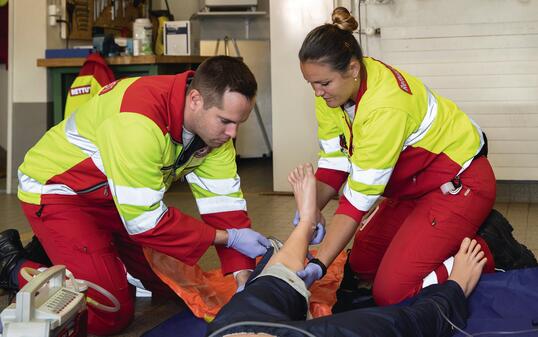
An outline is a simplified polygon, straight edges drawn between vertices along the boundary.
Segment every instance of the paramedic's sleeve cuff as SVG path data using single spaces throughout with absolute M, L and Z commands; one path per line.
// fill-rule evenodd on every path
M 338 192 L 343 184 L 346 180 L 349 174 L 347 172 L 336 170 L 324 168 L 318 168 L 315 175 L 317 180 L 331 186 L 334 190 Z
M 250 228 L 251 223 L 247 213 L 244 211 L 230 211 L 228 212 L 223 212 L 207 214 L 202 214 L 202 219 L 208 224 L 217 229 L 225 230 L 231 228 Z M 255 265 L 255 260 L 244 255 L 232 248 L 228 248 L 219 245 L 215 247 L 221 263 L 221 268 L 224 275 L 237 271 L 245 269 L 254 269 Z
M 352 218 L 359 224 L 362 218 L 367 212 L 363 211 L 362 211 L 354 207 L 344 195 L 342 195 L 339 200 L 339 204 L 337 209 L 334 214 L 343 214 L 348 216 Z

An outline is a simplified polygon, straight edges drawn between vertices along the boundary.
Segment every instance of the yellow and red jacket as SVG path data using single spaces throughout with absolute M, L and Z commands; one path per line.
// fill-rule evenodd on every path
M 381 195 L 396 198 L 411 198 L 418 197 L 439 187 L 463 171 L 480 151 L 484 143 L 483 133 L 475 123 L 451 101 L 438 95 L 427 87 L 418 79 L 391 66 L 374 59 L 365 57 L 360 87 L 355 106 L 355 115 L 353 121 L 342 108 L 329 108 L 321 96 L 316 98 L 316 113 L 318 124 L 318 135 L 321 149 L 316 178 L 338 191 L 345 182 L 337 213 L 349 215 L 358 222 Z
M 47 132 L 35 146 L 29 150 L 19 170 L 19 185 L 18 196 L 21 201 L 33 204 L 115 204 L 126 230 L 135 241 L 176 258 L 188 264 L 194 264 L 214 241 L 216 229 L 250 227 L 235 160 L 236 154 L 231 140 L 218 148 L 210 149 L 196 135 L 188 147 L 182 144 L 183 118 L 187 81 L 195 73 L 191 71 L 176 75 L 151 76 L 118 80 L 104 87 L 98 94 L 69 117 Z M 183 178 L 188 180 L 204 223 L 164 204 L 163 196 L 173 182 Z M 231 249 L 221 246 L 217 248 L 224 274 L 253 267 L 255 261 Z
M 115 77 L 113 73 L 102 56 L 98 53 L 93 53 L 88 56 L 83 65 L 78 75 L 71 85 L 68 92 L 64 114 L 64 119 L 68 118 L 72 112 L 73 112 L 85 103 L 99 92 L 103 86 L 114 81 Z

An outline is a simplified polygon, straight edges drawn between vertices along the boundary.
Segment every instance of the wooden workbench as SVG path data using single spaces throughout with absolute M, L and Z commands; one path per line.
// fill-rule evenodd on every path
M 127 77 L 179 73 L 190 69 L 194 69 L 208 57 L 206 56 L 162 56 L 151 55 L 147 56 L 123 56 L 106 58 L 107 63 L 111 68 L 115 74 L 117 79 Z M 37 59 L 37 67 L 47 67 L 51 76 L 51 80 L 53 104 L 53 112 L 52 119 L 50 127 L 60 122 L 63 118 L 66 98 L 69 87 L 78 74 L 86 58 L 51 58 L 49 59 Z

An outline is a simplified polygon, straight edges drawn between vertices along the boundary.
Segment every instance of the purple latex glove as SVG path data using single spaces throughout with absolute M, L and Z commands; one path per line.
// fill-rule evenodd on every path
M 228 233 L 228 241 L 226 245 L 227 248 L 232 248 L 245 255 L 252 258 L 262 255 L 266 253 L 268 247 L 270 247 L 270 243 L 266 237 L 255 231 L 249 228 L 243 228 L 241 229 L 225 229 Z
M 317 264 L 313 263 L 308 263 L 304 269 L 297 272 L 296 271 L 297 276 L 301 278 L 304 281 L 307 288 L 310 288 L 313 283 L 318 280 L 322 277 L 322 271 L 321 267 Z
M 310 242 L 310 244 L 317 244 L 321 243 L 325 235 L 325 226 L 320 222 L 318 222 L 312 238 Z M 296 211 L 295 214 L 292 224 L 296 227 L 300 220 L 300 216 L 298 211 Z

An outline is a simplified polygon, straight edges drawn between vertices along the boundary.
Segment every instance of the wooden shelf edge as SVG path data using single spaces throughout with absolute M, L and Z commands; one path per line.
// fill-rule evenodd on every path
M 181 56 L 163 55 L 158 56 L 156 55 L 145 55 L 143 56 L 127 56 L 111 57 L 105 58 L 107 64 L 112 65 L 162 64 L 181 63 L 201 63 L 210 56 L 190 55 Z M 54 68 L 61 67 L 81 67 L 87 58 L 50 58 L 48 59 L 37 59 L 37 66 L 40 67 Z

